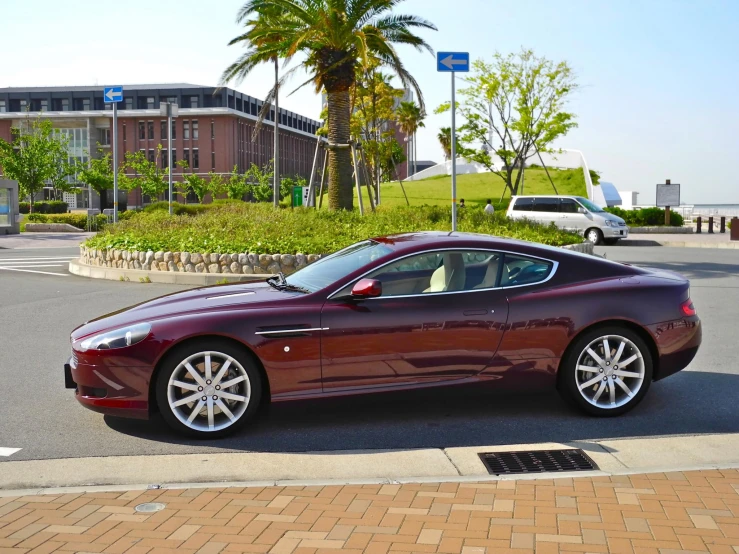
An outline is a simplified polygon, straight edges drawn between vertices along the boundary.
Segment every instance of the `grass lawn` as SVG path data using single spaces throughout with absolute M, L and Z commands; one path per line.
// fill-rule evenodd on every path
M 457 176 L 457 200 L 464 198 L 467 206 L 484 205 L 489 197 L 497 207 L 504 189 L 504 181 L 493 173 L 462 174 Z M 451 203 L 451 176 L 445 175 L 414 182 L 403 182 L 410 205 L 447 205 Z M 582 169 L 548 169 L 559 194 L 587 196 L 586 186 Z M 550 195 L 555 193 L 544 169 L 538 168 L 526 169 L 523 194 L 535 194 Z M 382 184 L 381 194 L 382 206 L 405 206 L 406 202 L 398 182 Z M 363 186 L 364 206 L 369 209 L 366 190 Z M 503 203 L 506 207 L 510 196 L 506 191 Z

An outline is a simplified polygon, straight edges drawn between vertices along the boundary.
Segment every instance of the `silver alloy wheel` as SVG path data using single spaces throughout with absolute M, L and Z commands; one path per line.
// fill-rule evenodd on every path
M 586 237 L 588 241 L 593 243 L 594 244 L 598 244 L 600 240 L 600 233 L 599 229 L 591 228 L 587 233 Z
M 592 405 L 602 409 L 614 409 L 629 403 L 638 393 L 644 384 L 645 372 L 645 364 L 641 351 L 631 340 L 619 335 L 604 335 L 590 342 L 578 357 L 575 374 L 576 385 L 583 398 Z
M 232 356 L 217 351 L 205 351 L 190 355 L 179 364 L 171 374 L 167 388 L 167 398 L 171 411 L 180 422 L 191 429 L 206 432 L 218 431 L 231 426 L 241 418 L 248 407 L 251 395 L 251 386 L 249 378 L 243 366 Z

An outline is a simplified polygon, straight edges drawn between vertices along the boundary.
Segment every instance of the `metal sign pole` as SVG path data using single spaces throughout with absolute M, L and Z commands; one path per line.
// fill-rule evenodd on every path
M 451 149 L 452 165 L 451 169 L 452 173 L 451 177 L 452 189 L 452 230 L 453 232 L 457 230 L 457 211 L 456 188 L 456 119 L 455 82 L 455 72 L 451 71 L 451 111 L 452 115 L 451 120 Z
M 113 222 L 117 224 L 118 218 L 118 177 L 117 170 L 118 166 L 117 121 L 117 103 L 113 103 L 113 117 L 112 144 L 113 154 L 112 158 L 113 170 L 113 188 L 114 192 L 113 194 L 114 198 L 113 205 Z
M 173 175 L 172 152 L 172 105 L 168 102 L 167 109 L 167 121 L 168 129 L 167 133 L 168 143 L 168 156 L 167 160 L 168 172 L 169 208 L 169 215 L 173 214 L 172 202 L 173 190 Z

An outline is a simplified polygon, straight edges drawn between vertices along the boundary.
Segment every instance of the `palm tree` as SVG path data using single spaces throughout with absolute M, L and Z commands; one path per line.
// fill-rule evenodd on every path
M 410 45 L 418 49 L 433 52 L 426 42 L 411 31 L 416 28 L 437 30 L 433 24 L 417 16 L 390 14 L 391 9 L 403 0 L 249 0 L 240 10 L 238 20 L 244 23 L 246 31 L 228 44 L 244 44 L 249 49 L 224 71 L 221 78 L 222 85 L 234 79 L 241 81 L 259 64 L 268 62 L 276 57 L 285 59 L 287 65 L 298 52 L 307 56 L 302 64 L 283 74 L 280 84 L 302 66 L 309 74 L 309 79 L 303 84 L 314 83 L 317 92 L 325 90 L 327 97 L 329 157 L 329 207 L 333 209 L 353 209 L 351 154 L 348 147 L 350 139 L 350 90 L 355 82 L 355 69 L 358 65 L 367 66 L 371 60 L 377 60 L 392 69 L 404 86 L 413 88 L 423 101 L 417 82 L 406 70 L 395 49 L 396 44 Z M 275 92 L 274 88 L 265 102 L 270 102 Z
M 396 115 L 401 132 L 405 134 L 407 138 L 412 140 L 413 152 L 412 157 L 409 144 L 409 159 L 413 157 L 413 174 L 416 174 L 416 158 L 415 154 L 416 146 L 415 136 L 418 129 L 424 127 L 423 119 L 425 118 L 425 114 L 422 108 L 418 106 L 415 102 L 410 101 L 400 102 Z
M 444 153 L 445 161 L 449 160 L 451 156 L 451 127 L 442 127 L 438 133 L 437 138 L 442 148 Z

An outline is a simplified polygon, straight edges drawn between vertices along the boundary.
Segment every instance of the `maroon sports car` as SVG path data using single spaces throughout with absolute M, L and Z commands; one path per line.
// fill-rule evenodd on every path
M 516 381 L 548 383 L 586 413 L 601 416 L 621 415 L 641 401 L 653 380 L 659 380 L 685 368 L 695 356 L 701 340 L 701 325 L 689 296 L 689 282 L 679 275 L 639 268 L 557 248 L 474 234 L 429 232 L 384 237 L 357 243 L 287 276 L 279 275 L 264 281 L 199 288 L 169 295 L 88 322 L 72 332 L 72 356 L 65 368 L 65 382 L 84 406 L 105 414 L 146 419 L 158 410 L 173 429 L 198 436 L 219 436 L 237 429 L 253 417 L 260 403 L 488 381 L 499 387 Z

